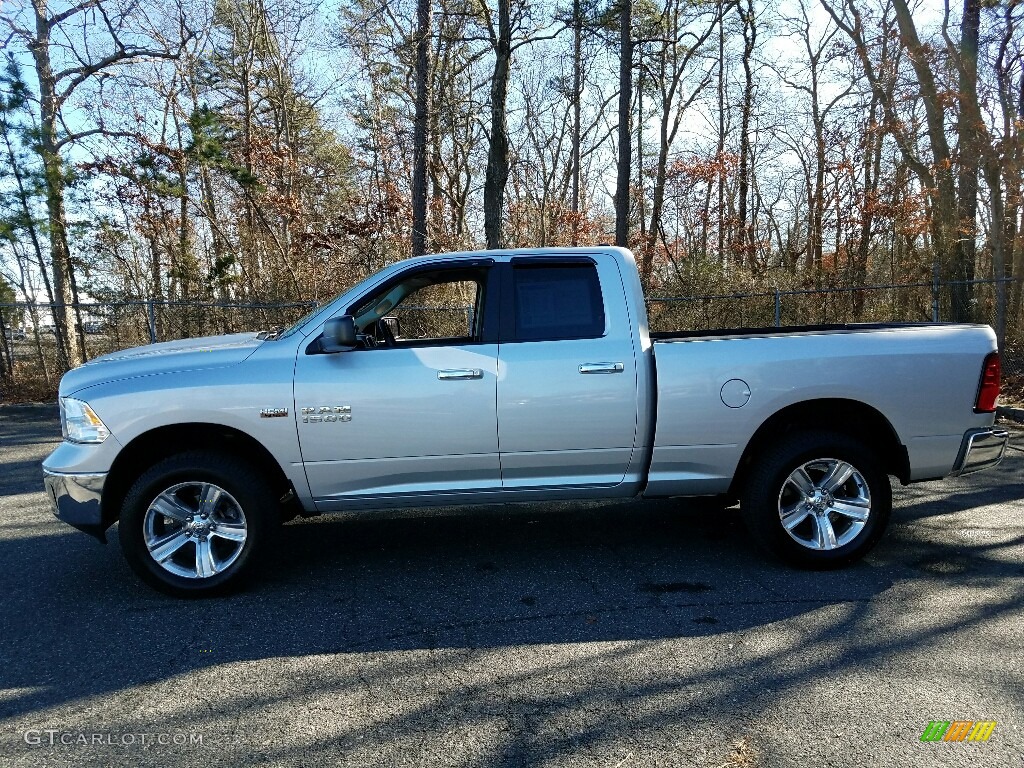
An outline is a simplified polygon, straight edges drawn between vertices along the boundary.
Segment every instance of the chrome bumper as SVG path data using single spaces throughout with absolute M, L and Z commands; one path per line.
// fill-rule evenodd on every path
M 100 506 L 103 487 L 107 474 L 66 474 L 49 471 L 43 468 L 44 484 L 55 515 L 59 519 L 78 529 L 95 536 L 105 543 L 105 532 Z
M 1008 443 L 1009 435 L 1007 431 L 995 428 L 985 428 L 966 432 L 952 475 L 960 476 L 991 468 L 999 464 L 1003 457 Z

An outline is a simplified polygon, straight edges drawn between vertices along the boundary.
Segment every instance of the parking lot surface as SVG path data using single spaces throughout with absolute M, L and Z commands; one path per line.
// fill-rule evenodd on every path
M 564 507 L 507 507 L 403 519 L 318 518 L 285 525 L 272 564 L 244 594 L 189 602 L 162 596 L 139 583 L 122 560 L 114 529 L 107 547 L 55 520 L 42 493 L 39 464 L 60 437 L 53 407 L 11 407 L 0 411 L 0 765 L 509 766 L 1024 766 L 1024 433 L 1014 432 L 1014 447 L 998 469 L 969 477 L 898 489 L 890 532 L 865 561 L 845 570 L 824 573 L 791 570 L 765 557 L 744 534 L 735 510 L 716 512 L 673 501 Z M 932 720 L 996 721 L 986 742 L 921 742 L 921 734 Z

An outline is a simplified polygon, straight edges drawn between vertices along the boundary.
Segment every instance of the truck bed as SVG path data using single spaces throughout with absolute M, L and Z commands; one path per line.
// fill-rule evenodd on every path
M 947 476 L 953 468 L 966 428 L 988 426 L 992 416 L 972 412 L 986 352 L 994 347 L 994 333 L 985 326 L 936 323 L 904 324 L 890 323 L 727 329 L 652 334 L 657 376 L 656 435 L 650 472 L 649 493 L 671 494 L 726 493 L 744 449 L 757 429 L 775 414 L 801 403 L 828 400 L 819 429 L 843 430 L 850 419 L 862 419 L 857 407 L 866 406 L 885 420 L 909 454 L 909 481 Z

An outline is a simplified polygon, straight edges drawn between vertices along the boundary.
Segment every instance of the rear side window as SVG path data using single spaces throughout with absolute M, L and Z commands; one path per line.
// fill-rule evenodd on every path
M 605 323 L 604 309 L 596 267 L 592 264 L 518 266 L 514 267 L 514 301 L 516 337 L 519 341 L 593 338 L 603 336 Z

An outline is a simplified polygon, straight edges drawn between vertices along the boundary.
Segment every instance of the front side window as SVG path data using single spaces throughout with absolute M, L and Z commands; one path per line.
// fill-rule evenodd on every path
M 605 324 L 604 309 L 596 266 L 588 264 L 571 264 L 515 266 L 513 289 L 516 339 L 520 341 L 595 338 L 603 336 Z
M 462 280 L 454 282 L 435 283 L 414 291 L 399 305 L 389 313 L 385 320 L 393 330 L 396 340 L 422 341 L 444 339 L 472 339 L 475 335 L 475 325 L 477 298 L 482 286 L 475 281 Z
M 416 346 L 443 343 L 466 343 L 482 340 L 482 314 L 486 269 L 465 270 L 461 269 L 416 273 L 388 286 L 351 309 L 357 329 L 371 340 L 370 346 Z

